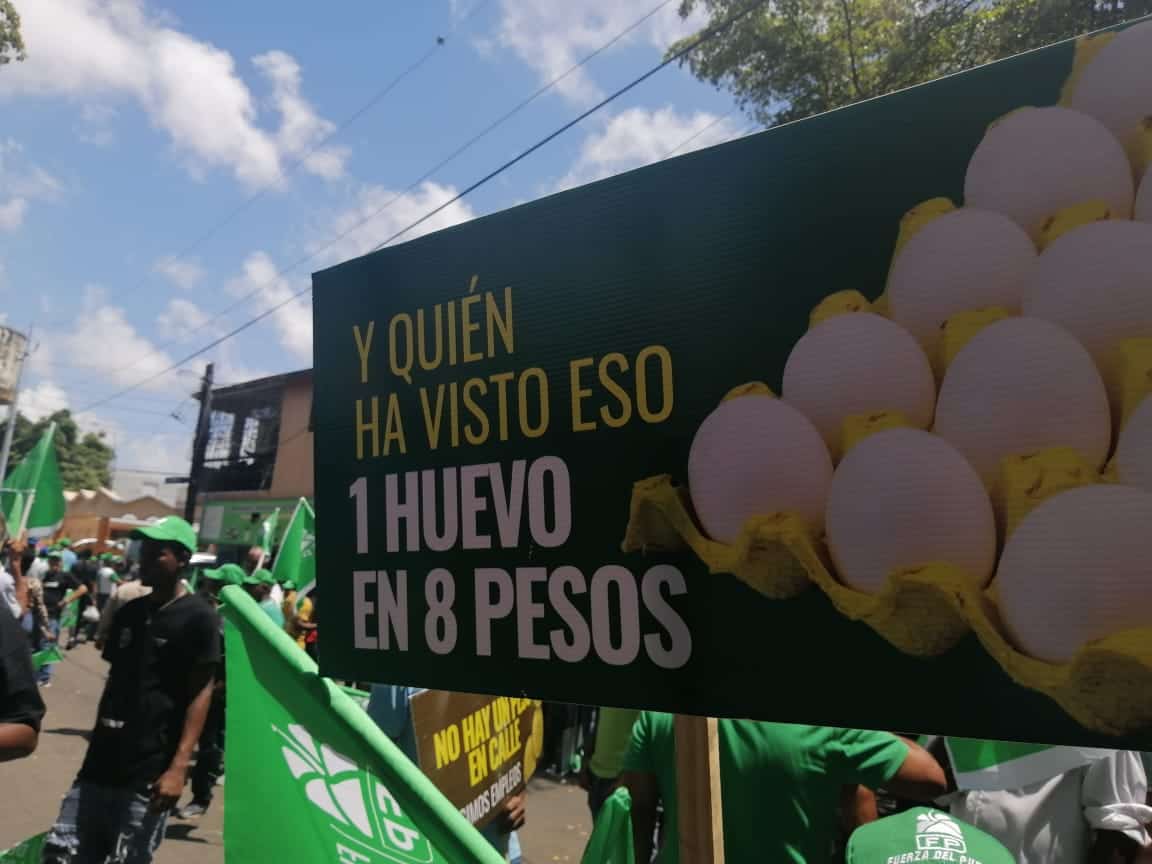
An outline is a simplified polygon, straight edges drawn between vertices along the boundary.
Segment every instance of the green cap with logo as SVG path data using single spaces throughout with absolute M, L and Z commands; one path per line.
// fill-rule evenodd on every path
M 850 837 L 846 855 L 846 864 L 910 864 L 917 861 L 950 861 L 968 864 L 1016 864 L 1012 854 L 998 841 L 986 833 L 943 812 L 929 808 L 920 807 L 859 827 Z
M 132 534 L 133 538 L 175 543 L 183 546 L 191 553 L 195 553 L 197 549 L 197 534 L 190 524 L 180 517 L 169 516 L 163 518 L 152 524 L 136 529 Z
M 218 568 L 210 569 L 205 569 L 202 574 L 203 578 L 216 581 L 220 581 L 226 585 L 242 585 L 246 575 L 243 569 L 239 565 L 232 563 L 227 563 Z

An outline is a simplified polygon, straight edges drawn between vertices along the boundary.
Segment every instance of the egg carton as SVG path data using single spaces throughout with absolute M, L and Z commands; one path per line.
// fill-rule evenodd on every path
M 772 601 L 787 601 L 815 585 L 847 619 L 865 623 L 897 649 L 913 656 L 928 658 L 945 654 L 971 631 L 1014 682 L 1049 696 L 1083 727 L 1106 734 L 1127 735 L 1152 726 L 1152 628 L 1124 631 L 1083 646 L 1068 664 L 1052 664 L 1019 653 L 1004 635 L 997 610 L 995 584 L 981 591 L 959 568 L 941 561 L 890 573 L 883 591 L 872 595 L 846 586 L 836 576 L 823 543 L 814 536 L 801 517 L 791 512 L 750 517 L 737 541 L 729 545 L 709 539 L 698 526 L 685 489 L 669 475 L 658 475 L 634 483 L 623 551 L 629 553 L 689 548 L 714 575 L 731 574 Z M 1072 451 L 1056 450 L 1034 456 L 1005 461 L 1007 511 L 1017 520 L 1046 497 L 1073 486 L 1097 480 Z

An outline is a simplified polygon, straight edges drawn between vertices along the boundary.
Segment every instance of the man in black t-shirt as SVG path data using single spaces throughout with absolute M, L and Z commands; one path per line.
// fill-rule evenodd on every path
M 179 517 L 167 517 L 133 534 L 142 540 L 140 577 L 153 591 L 130 602 L 116 612 L 104 644 L 104 657 L 111 665 L 86 756 L 75 782 L 64 799 L 59 817 L 45 840 L 43 864 L 83 864 L 108 860 L 123 864 L 148 864 L 163 837 L 167 816 L 179 797 L 187 779 L 188 768 L 211 702 L 215 666 L 219 659 L 218 618 L 211 605 L 200 596 L 186 592 L 181 582 L 197 544 L 194 529 Z
M 63 600 L 80 585 L 71 574 L 63 571 L 61 553 L 55 549 L 48 553 L 48 570 L 44 573 L 42 581 L 44 604 L 48 614 L 47 629 L 55 641 L 59 638 L 61 617 L 65 607 Z M 50 686 L 54 664 L 45 664 L 38 672 L 38 684 L 45 687 Z
M 37 747 L 40 725 L 45 712 L 45 707 L 37 687 L 28 638 L 16 618 L 4 607 L 0 605 L 0 762 L 29 756 Z

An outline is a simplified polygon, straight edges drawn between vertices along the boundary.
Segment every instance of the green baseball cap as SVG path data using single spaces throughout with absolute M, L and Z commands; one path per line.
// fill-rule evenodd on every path
M 50 559 L 59 559 L 63 557 L 60 551 L 56 549 L 49 549 L 46 556 Z
M 272 572 L 264 568 L 259 568 L 250 573 L 245 574 L 242 584 L 249 585 L 267 584 L 272 585 L 276 584 Z
M 292 591 L 296 590 L 296 585 L 294 581 L 290 579 L 286 579 L 282 584 L 282 588 L 287 591 Z
M 238 565 L 233 563 L 227 563 L 218 568 L 210 569 L 206 569 L 202 572 L 203 578 L 222 582 L 227 585 L 238 585 L 242 584 L 246 575 L 242 568 Z
M 998 841 L 986 833 L 941 811 L 920 807 L 859 827 L 850 837 L 846 855 L 846 864 L 888 864 L 893 861 L 943 860 L 966 861 L 982 864 L 1016 864 L 1012 854 Z
M 195 553 L 197 548 L 197 534 L 190 524 L 180 517 L 169 516 L 163 518 L 152 524 L 135 530 L 131 533 L 134 538 L 176 543 L 183 546 L 191 553 Z
M 66 537 L 61 538 L 57 541 L 59 546 L 63 548 L 67 548 L 71 546 L 71 540 Z

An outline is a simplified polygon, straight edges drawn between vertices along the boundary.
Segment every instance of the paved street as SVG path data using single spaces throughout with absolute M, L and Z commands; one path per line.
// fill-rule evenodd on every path
M 105 673 L 105 665 L 92 648 L 84 644 L 68 654 L 64 663 L 58 665 L 53 686 L 43 691 L 48 710 L 38 751 L 29 759 L 0 765 L 0 787 L 4 793 L 0 816 L 0 850 L 47 828 L 56 813 L 59 801 L 69 785 L 82 758 Z M 583 792 L 578 787 L 537 779 L 531 786 L 528 804 L 528 824 L 522 835 L 525 863 L 579 862 L 590 825 Z M 220 793 L 206 817 L 195 823 L 170 821 L 166 840 L 157 857 L 156 864 L 224 864 L 222 828 L 224 789 Z

